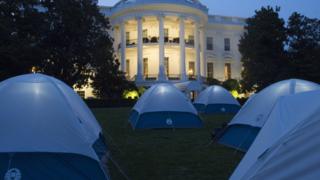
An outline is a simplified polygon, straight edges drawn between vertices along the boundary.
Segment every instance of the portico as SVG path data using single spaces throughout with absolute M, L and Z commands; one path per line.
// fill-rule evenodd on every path
M 185 81 L 189 79 L 201 79 L 201 62 L 200 55 L 201 43 L 205 40 L 199 35 L 202 33 L 200 28 L 201 24 L 199 24 L 196 18 L 178 15 L 161 13 L 161 14 L 141 16 L 136 16 L 124 19 L 121 20 L 117 26 L 116 31 L 121 34 L 118 52 L 121 59 L 120 62 L 122 71 L 127 73 L 129 78 L 134 78 L 135 81 L 139 82 L 148 80 L 152 75 L 152 80 L 157 80 L 161 81 L 168 80 Z M 146 71 L 144 64 L 148 66 L 152 64 L 154 65 L 158 64 L 157 70 L 157 74 L 152 74 Z M 125 66 L 135 66 L 136 70 L 132 72 L 130 67 Z M 158 57 L 151 55 L 152 51 L 158 54 Z M 150 62 L 146 62 L 147 58 Z
M 114 39 L 114 46 L 115 54 L 120 63 L 120 70 L 126 74 L 128 80 L 135 81 L 138 86 L 148 86 L 160 81 L 170 81 L 174 83 L 184 82 L 190 80 L 199 80 L 203 82 L 214 78 L 223 81 L 231 78 L 240 80 L 241 76 L 241 56 L 238 50 L 239 39 L 243 33 L 243 29 L 245 20 L 241 18 L 211 15 L 208 14 L 208 9 L 199 0 L 121 0 L 116 4 L 103 12 L 109 19 L 114 30 L 110 32 Z

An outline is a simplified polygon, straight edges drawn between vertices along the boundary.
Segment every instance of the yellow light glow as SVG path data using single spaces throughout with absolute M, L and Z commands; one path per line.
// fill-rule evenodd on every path
M 32 74 L 33 73 L 36 73 L 37 71 L 37 67 L 33 66 L 31 69 Z
M 188 73 L 189 75 L 193 75 L 194 73 L 192 69 L 189 69 Z
M 235 90 L 232 90 L 231 93 L 234 98 L 238 98 L 239 97 L 239 93 Z
M 133 90 L 134 91 L 127 91 L 129 90 L 125 91 L 123 96 L 124 96 L 125 99 L 135 99 L 139 98 L 139 93 L 137 91 Z

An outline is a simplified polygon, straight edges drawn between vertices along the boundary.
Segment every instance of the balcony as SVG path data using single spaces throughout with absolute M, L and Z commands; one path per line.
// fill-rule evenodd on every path
M 195 43 L 193 39 L 187 39 L 185 42 L 186 47 L 188 47 L 193 48 Z
M 174 81 L 178 81 L 181 80 L 181 75 L 179 74 L 170 74 L 166 77 L 168 77 L 168 80 Z
M 159 37 L 154 37 L 156 36 L 152 37 L 145 37 L 143 38 L 143 42 L 144 44 L 151 43 L 158 43 L 159 41 Z
M 158 75 L 156 74 L 145 74 L 144 77 L 145 80 L 148 81 L 153 81 L 157 80 Z
M 126 40 L 126 46 L 128 47 L 132 47 L 137 45 L 137 39 L 129 39 L 131 40 Z
M 164 40 L 165 44 L 179 45 L 180 41 L 180 38 L 178 37 L 165 37 Z M 158 44 L 159 42 L 159 37 L 153 36 L 155 37 L 147 37 L 149 38 L 144 37 L 143 40 L 143 44 Z M 136 47 L 138 43 L 138 40 L 136 39 L 131 39 L 126 41 L 126 45 L 128 48 L 132 47 Z M 195 47 L 194 46 L 194 40 L 192 39 L 186 39 L 185 42 L 185 46 L 191 48 Z M 118 49 L 121 49 L 121 42 L 118 46 Z
M 167 43 L 175 44 L 179 44 L 180 40 L 179 37 L 164 37 L 164 42 Z M 159 37 L 145 37 L 143 38 L 143 42 L 144 44 L 153 43 L 159 43 Z
M 158 74 L 146 74 L 148 75 L 144 75 L 145 82 L 146 81 L 156 81 L 158 78 Z M 167 76 L 168 80 L 173 81 L 179 81 L 181 79 L 180 74 L 170 74 L 168 75 Z
M 178 37 L 165 37 L 164 40 L 165 43 L 178 44 L 180 43 L 180 38 Z

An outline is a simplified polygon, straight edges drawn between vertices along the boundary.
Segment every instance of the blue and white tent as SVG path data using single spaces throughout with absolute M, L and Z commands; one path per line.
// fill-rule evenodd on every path
M 45 75 L 37 74 L 31 74 L 15 77 L 7 80 L 0 83 L 0 172 L 0 177 L 4 177 L 8 179 L 30 179 L 34 180 L 51 179 L 109 179 L 102 161 L 107 152 L 107 148 L 103 138 L 101 128 L 92 113 L 82 100 L 72 89 L 62 82 L 54 78 Z
M 320 91 L 314 91 L 291 95 L 281 98 L 274 107 L 268 119 L 250 148 L 230 178 L 231 180 L 264 179 L 318 179 L 320 176 L 319 166 L 320 158 L 319 154 L 320 146 Z
M 238 112 L 240 108 L 240 105 L 238 101 L 231 95 L 229 91 L 228 91 L 224 88 L 220 86 L 215 85 L 207 88 L 199 94 L 199 95 L 194 102 L 194 105 L 199 112 L 203 112 L 207 114 L 231 113 L 234 114 Z
M 227 129 L 219 140 L 219 143 L 223 144 L 227 146 L 235 148 L 242 151 L 247 151 L 256 137 L 260 130 L 264 125 L 272 109 L 280 97 L 293 94 L 315 90 L 319 90 L 320 86 L 315 83 L 303 80 L 292 79 L 278 82 L 269 86 L 248 100 L 248 101 L 240 110 L 228 125 Z
M 203 126 L 201 119 L 200 119 L 196 110 L 186 96 L 174 86 L 170 84 L 166 83 L 160 83 L 153 86 L 146 91 L 141 97 L 135 105 L 132 110 L 129 121 L 134 129 L 146 129 L 169 128 L 199 128 Z

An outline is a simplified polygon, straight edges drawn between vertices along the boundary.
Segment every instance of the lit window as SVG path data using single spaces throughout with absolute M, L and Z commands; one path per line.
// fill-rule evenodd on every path
M 188 38 L 187 44 L 190 45 L 194 45 L 194 36 L 193 35 L 189 35 Z
M 165 42 L 169 42 L 169 30 L 170 29 L 166 28 L 164 30 L 164 40 Z
M 210 78 L 214 78 L 214 63 L 212 62 L 208 62 L 207 65 L 207 77 Z
M 130 32 L 126 32 L 126 44 L 129 45 L 130 45 Z
M 166 75 L 169 76 L 169 57 L 165 57 L 164 62 L 165 67 Z
M 129 77 L 130 77 L 130 61 L 128 58 L 126 61 L 126 76 Z
M 188 75 L 193 76 L 195 75 L 195 62 L 191 61 L 190 63 L 189 61 L 189 66 Z
M 148 38 L 148 31 L 149 30 L 145 29 L 143 31 L 143 38 Z
M 146 78 L 148 75 L 148 58 L 144 58 L 143 61 L 143 74 Z
M 225 63 L 224 72 L 225 80 L 231 79 L 231 63 Z
M 166 28 L 164 30 L 164 37 L 169 37 L 169 30 L 170 29 Z
M 145 29 L 143 31 L 143 43 L 149 43 L 150 41 L 150 39 L 148 37 L 148 31 L 149 30 Z

